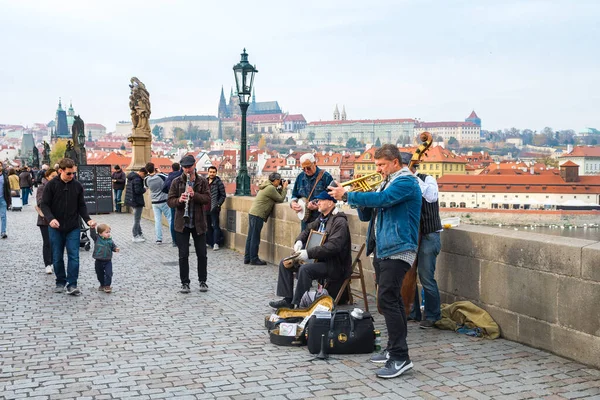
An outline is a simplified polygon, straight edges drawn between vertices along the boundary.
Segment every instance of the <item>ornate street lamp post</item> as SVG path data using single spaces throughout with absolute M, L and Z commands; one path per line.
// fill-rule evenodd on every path
M 241 129 L 241 145 L 240 166 L 236 181 L 236 196 L 250 196 L 250 178 L 248 174 L 246 159 L 247 155 L 246 148 L 247 144 L 246 131 L 246 117 L 252 90 L 254 75 L 257 71 L 248 61 L 248 56 L 245 48 L 239 63 L 233 67 L 241 111 L 242 116 Z

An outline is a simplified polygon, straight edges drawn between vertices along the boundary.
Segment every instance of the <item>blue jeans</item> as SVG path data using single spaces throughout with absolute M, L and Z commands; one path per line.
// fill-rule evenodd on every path
M 424 291 L 424 312 L 426 320 L 436 321 L 441 319 L 440 308 L 440 296 L 437 283 L 434 276 L 436 264 L 436 259 L 441 249 L 440 233 L 438 231 L 422 236 L 418 256 L 418 263 L 417 270 L 419 278 Z M 418 321 L 422 319 L 420 307 L 418 287 L 415 292 L 415 300 L 409 317 Z
M 207 244 L 211 246 L 211 247 L 215 244 L 220 244 L 222 233 L 220 227 L 220 222 L 219 217 L 220 211 L 212 212 L 205 212 L 205 218 L 207 226 Z
M 155 230 L 156 240 L 162 242 L 163 237 L 162 232 L 162 216 L 163 214 L 169 223 L 171 219 L 170 210 L 166 202 L 165 203 L 152 204 L 152 208 L 154 213 L 155 226 Z
M 256 261 L 259 259 L 258 255 L 260 242 L 260 238 L 261 232 L 264 222 L 262 218 L 253 215 L 249 215 L 249 220 L 247 240 L 246 242 L 244 258 L 244 262 L 249 262 Z
M 176 237 L 174 225 L 175 219 L 176 208 L 171 208 L 170 221 L 170 231 L 173 243 L 176 243 Z
M 62 232 L 49 226 L 49 234 L 52 251 L 53 265 L 56 278 L 56 285 L 66 286 L 68 287 L 77 286 L 78 275 L 79 271 L 79 255 L 80 229 L 76 228 L 69 232 Z M 65 275 L 64 251 L 66 247 L 68 259 L 67 272 Z
M 30 188 L 28 187 L 22 187 L 21 189 L 22 195 L 23 205 L 28 205 L 28 200 L 30 192 Z
M 111 286 L 112 282 L 113 271 L 112 260 L 95 260 L 95 269 L 98 280 L 101 286 Z
M 121 212 L 121 201 L 123 190 L 124 189 L 113 189 L 114 193 L 115 205 L 115 211 L 117 212 Z
M 0 215 L 1 225 L 0 234 L 6 234 L 7 224 L 7 205 L 6 201 L 2 195 L 0 193 Z

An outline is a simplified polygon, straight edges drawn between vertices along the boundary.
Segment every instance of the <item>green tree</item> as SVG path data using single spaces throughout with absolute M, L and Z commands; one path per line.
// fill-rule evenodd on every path
M 296 141 L 290 136 L 285 142 L 284 144 L 286 145 L 290 145 L 294 146 L 296 145 Z
M 359 147 L 359 144 L 356 138 L 354 137 L 350 137 L 352 138 L 349 138 L 346 144 L 346 147 L 349 148 L 355 148 Z
M 58 139 L 54 144 L 50 153 L 50 156 L 51 166 L 55 165 L 60 159 L 64 158 L 65 150 L 66 152 L 67 139 Z
M 459 144 L 458 140 L 454 137 L 452 135 L 448 141 L 448 146 L 451 147 L 458 147 L 459 145 Z
M 381 147 L 381 142 L 379 137 L 378 136 L 375 143 L 375 147 L 379 147 L 377 148 Z
M 162 126 L 156 125 L 152 128 L 152 133 L 156 138 L 158 141 L 162 140 L 163 128 Z
M 172 127 L 173 140 L 175 141 L 179 141 L 186 140 L 186 131 L 179 127 L 174 127 L 173 129 Z
M 185 139 L 191 140 L 194 141 L 199 139 L 200 135 L 200 129 L 196 126 L 194 125 L 190 122 L 185 133 Z
M 313 143 L 315 138 L 315 133 L 311 131 L 312 132 L 308 132 L 308 137 L 307 135 L 309 143 Z

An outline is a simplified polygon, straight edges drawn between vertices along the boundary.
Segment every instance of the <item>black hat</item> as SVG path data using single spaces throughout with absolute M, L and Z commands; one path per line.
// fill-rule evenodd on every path
M 190 155 L 186 155 L 181 159 L 179 164 L 183 167 L 190 167 L 194 165 L 195 161 L 194 157 Z
M 411 160 L 413 155 L 412 153 L 404 152 L 400 152 L 400 155 L 402 164 L 408 165 L 409 164 Z
M 331 196 L 328 192 L 324 190 L 321 193 L 314 197 L 314 200 L 329 200 L 334 202 L 335 204 L 337 201 L 337 200 Z

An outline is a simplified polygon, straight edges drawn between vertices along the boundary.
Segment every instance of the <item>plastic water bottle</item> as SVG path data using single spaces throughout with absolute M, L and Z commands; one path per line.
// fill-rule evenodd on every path
M 379 330 L 375 330 L 374 333 L 375 336 L 374 347 L 375 352 L 377 352 L 381 351 L 381 334 Z
M 422 299 L 420 307 L 422 314 L 424 311 L 425 302 L 424 297 L 424 288 L 422 288 L 421 295 L 421 299 Z

